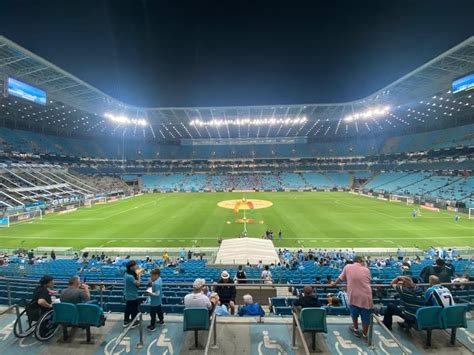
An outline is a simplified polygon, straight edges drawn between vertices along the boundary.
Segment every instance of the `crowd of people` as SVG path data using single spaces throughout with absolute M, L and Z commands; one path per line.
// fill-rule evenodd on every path
M 425 255 L 425 259 L 430 259 L 434 262 L 423 268 L 419 275 L 412 275 L 408 273 L 411 263 L 417 263 L 418 257 L 407 258 L 403 250 L 397 250 L 396 257 L 378 258 L 363 257 L 352 250 L 318 250 L 305 252 L 301 250 L 294 252 L 284 249 L 278 252 L 281 260 L 286 264 L 311 261 L 319 265 L 333 265 L 341 270 L 338 277 L 334 280 L 329 276 L 324 280 L 315 280 L 315 284 L 325 284 L 330 287 L 338 287 L 335 293 L 328 293 L 326 302 L 319 299 L 314 288 L 309 285 L 304 286 L 299 297 L 293 304 L 296 311 L 309 307 L 346 307 L 350 312 L 352 320 L 351 330 L 354 335 L 366 338 L 371 317 L 374 312 L 383 314 L 383 322 L 388 329 L 392 329 L 393 317 L 398 315 L 403 321 L 398 324 L 403 328 L 411 328 L 416 320 L 416 311 L 421 307 L 433 305 L 444 307 L 454 305 L 454 298 L 450 289 L 465 287 L 456 283 L 470 281 L 469 274 L 456 274 L 451 260 L 462 258 L 454 248 L 445 250 L 430 248 Z M 161 268 L 171 266 L 174 262 L 165 251 L 160 262 L 147 258 L 139 264 L 128 257 L 123 258 L 117 257 L 111 263 L 125 267 L 123 279 L 125 306 L 123 322 L 124 327 L 138 325 L 130 323 L 136 318 L 140 304 L 145 303 L 150 306 L 150 331 L 155 331 L 157 325 L 164 325 L 163 298 L 163 281 L 161 277 Z M 192 291 L 184 297 L 184 308 L 207 308 L 210 315 L 266 316 L 264 310 L 251 294 L 244 294 L 241 300 L 237 300 L 237 286 L 248 282 L 247 275 L 244 267 L 240 264 L 234 276 L 225 270 L 220 273 L 220 279 L 215 283 L 210 285 L 202 278 L 195 279 L 192 285 Z M 88 285 L 77 276 L 70 277 L 67 288 L 58 293 L 53 291 L 54 280 L 48 276 L 44 276 L 33 293 L 32 300 L 37 312 L 42 313 L 52 308 L 54 302 L 82 303 L 93 302 Z M 390 283 L 398 296 L 400 302 L 393 302 L 382 308 L 374 307 L 371 273 L 369 267 L 380 264 L 400 266 L 400 275 L 394 278 Z M 265 265 L 261 262 L 254 266 L 261 271 L 261 284 L 272 284 L 272 270 L 276 267 L 287 267 L 282 265 Z M 101 262 L 112 259 L 104 254 L 90 257 L 86 252 L 76 259 L 78 263 Z M 193 259 L 193 252 L 182 249 L 177 259 L 179 264 L 185 265 L 184 261 Z M 139 288 L 145 285 L 142 276 L 145 272 L 149 273 L 146 291 L 140 295 Z M 32 250 L 25 256 L 30 260 L 36 259 Z M 429 283 L 429 288 L 425 291 L 418 283 Z M 452 287 L 441 285 L 450 282 L 454 283 Z M 57 258 L 52 250 L 50 258 Z M 362 323 L 359 328 L 359 317 Z

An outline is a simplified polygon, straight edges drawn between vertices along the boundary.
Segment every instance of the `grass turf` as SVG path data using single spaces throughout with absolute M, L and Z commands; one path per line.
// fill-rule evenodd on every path
M 302 192 L 246 193 L 247 199 L 259 199 L 271 201 L 274 205 L 246 216 L 257 221 L 248 225 L 249 236 L 262 236 L 267 228 L 272 229 L 275 235 L 274 243 L 278 247 L 308 247 L 317 248 L 354 247 L 417 247 L 424 248 L 431 246 L 474 246 L 474 220 L 468 220 L 467 215 L 462 215 L 459 223 L 454 223 L 454 214 L 446 211 L 438 212 L 422 211 L 422 216 L 413 220 L 411 216 L 412 207 L 404 204 L 377 200 L 341 192 Z M 236 214 L 230 209 L 224 209 L 217 206 L 219 201 L 242 198 L 242 193 L 173 193 L 169 194 L 148 194 L 130 199 L 104 205 L 96 205 L 91 208 L 82 208 L 75 212 L 60 215 L 56 214 L 44 216 L 43 220 L 29 221 L 0 230 L 0 246 L 9 248 L 46 246 L 57 247 L 64 246 L 77 248 L 125 246 L 134 247 L 168 247 L 217 246 L 217 237 L 229 238 L 236 237 L 243 231 L 243 225 L 234 223 L 235 219 L 242 217 L 243 213 Z M 283 236 L 282 241 L 278 240 L 277 233 L 281 228 Z

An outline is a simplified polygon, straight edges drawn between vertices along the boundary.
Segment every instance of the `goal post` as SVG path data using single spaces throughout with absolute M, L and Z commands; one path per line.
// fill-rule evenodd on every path
M 469 214 L 468 212 L 469 219 L 474 219 L 474 208 L 469 208 L 468 210 Z
M 0 219 L 0 228 L 7 228 L 14 224 L 20 223 L 36 219 L 42 220 L 43 218 L 43 213 L 41 209 L 36 210 L 18 213 L 17 214 L 7 215 L 1 218 Z
M 413 205 L 414 203 L 414 198 L 407 198 L 406 200 L 406 204 L 409 205 Z
M 84 203 L 84 207 L 89 208 L 90 208 L 94 205 L 101 204 L 106 204 L 107 202 L 107 197 L 103 196 L 104 197 L 90 198 L 85 200 Z

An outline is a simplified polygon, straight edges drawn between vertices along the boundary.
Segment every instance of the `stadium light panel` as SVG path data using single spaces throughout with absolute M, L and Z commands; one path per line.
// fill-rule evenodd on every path
M 144 119 L 136 119 L 130 118 L 124 115 L 117 115 L 110 113 L 105 113 L 104 116 L 106 118 L 113 122 L 120 124 L 129 125 L 144 126 L 148 125 L 148 122 Z
M 370 108 L 364 111 L 362 111 L 346 116 L 344 119 L 345 122 L 352 122 L 357 120 L 361 120 L 376 118 L 381 117 L 387 115 L 390 111 L 390 107 L 388 106 L 384 106 L 382 107 Z
M 248 118 L 238 119 L 213 119 L 208 121 L 204 121 L 199 119 L 195 119 L 189 122 L 191 126 L 196 126 L 203 127 L 205 126 L 218 127 L 226 125 L 242 126 L 246 125 L 259 126 L 286 125 L 290 125 L 303 124 L 307 122 L 307 117 L 300 117 L 298 118 L 288 118 L 284 119 L 270 118 L 266 118 L 252 119 Z

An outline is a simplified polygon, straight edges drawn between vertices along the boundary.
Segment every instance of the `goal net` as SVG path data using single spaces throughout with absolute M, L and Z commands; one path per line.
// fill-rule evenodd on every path
M 414 199 L 412 198 L 407 198 L 406 200 L 406 204 L 409 205 L 413 205 L 414 203 Z
M 99 197 L 95 198 L 87 199 L 84 201 L 84 205 L 86 208 L 90 208 L 94 205 L 101 204 L 106 204 L 107 202 L 107 198 L 105 197 Z
M 469 219 L 474 219 L 474 208 L 469 208 Z
M 38 210 L 31 211 L 14 214 L 5 216 L 2 218 L 0 218 L 0 228 L 7 228 L 14 224 L 20 223 L 36 219 L 40 219 L 40 221 L 43 217 L 43 215 L 42 210 L 38 209 Z

